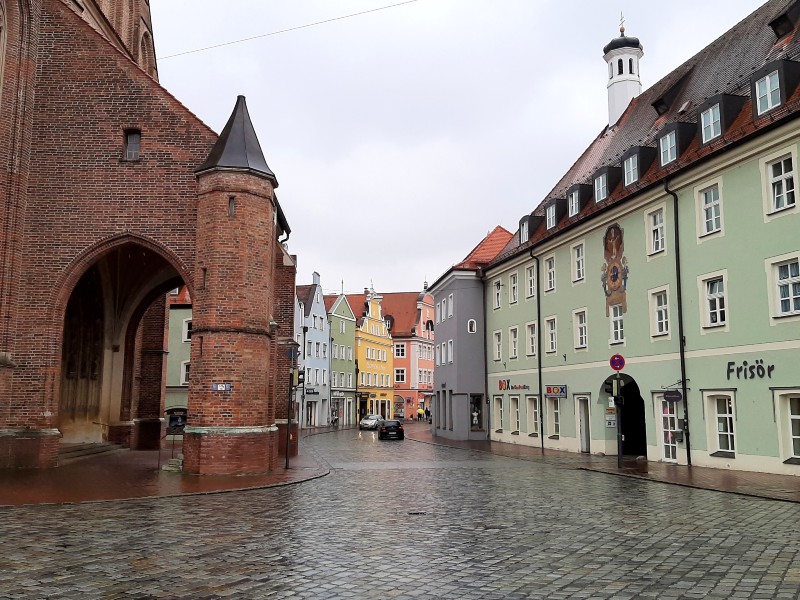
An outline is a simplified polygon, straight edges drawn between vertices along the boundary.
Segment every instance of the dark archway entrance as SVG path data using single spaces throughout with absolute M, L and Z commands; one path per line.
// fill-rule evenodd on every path
M 621 389 L 623 403 L 620 409 L 621 422 L 623 455 L 646 456 L 647 452 L 645 409 L 644 401 L 640 394 L 639 388 L 635 380 L 627 376 L 623 376 L 624 383 Z
M 175 268 L 157 252 L 131 241 L 115 248 L 95 261 L 78 281 L 67 302 L 64 319 L 58 413 L 58 425 L 63 442 L 98 442 L 111 441 L 139 449 L 156 448 L 160 439 L 164 364 L 165 293 L 183 282 Z

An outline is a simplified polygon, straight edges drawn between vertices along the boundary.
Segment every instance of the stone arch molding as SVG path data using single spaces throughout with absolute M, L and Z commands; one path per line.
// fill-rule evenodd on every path
M 100 259 L 116 250 L 128 245 L 138 246 L 151 251 L 158 255 L 171 265 L 189 288 L 190 296 L 193 296 L 193 290 L 192 279 L 183 260 L 171 250 L 162 244 L 148 237 L 127 232 L 114 235 L 97 242 L 74 258 L 72 262 L 65 268 L 58 280 L 52 288 L 52 296 L 49 305 L 51 309 L 51 320 L 57 323 L 63 318 L 68 301 L 78 282 L 91 266 L 97 263 Z

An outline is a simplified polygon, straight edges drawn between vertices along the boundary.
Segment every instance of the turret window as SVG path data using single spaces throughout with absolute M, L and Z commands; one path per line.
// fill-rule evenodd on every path
M 623 74 L 623 61 L 620 57 L 620 59 L 618 59 L 618 74 L 621 75 Z
M 634 61 L 632 57 L 630 60 L 629 58 L 629 72 L 630 74 L 634 74 Z

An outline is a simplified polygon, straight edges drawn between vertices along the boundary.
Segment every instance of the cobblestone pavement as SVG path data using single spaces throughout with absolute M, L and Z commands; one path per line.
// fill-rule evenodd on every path
M 331 465 L 329 476 L 295 485 L 223 494 L 72 505 L 0 507 L 0 598 L 154 599 L 282 598 L 449 599 L 595 598 L 800 598 L 800 505 L 567 469 L 480 452 L 414 442 L 377 442 L 374 433 L 351 430 L 309 437 L 304 446 Z

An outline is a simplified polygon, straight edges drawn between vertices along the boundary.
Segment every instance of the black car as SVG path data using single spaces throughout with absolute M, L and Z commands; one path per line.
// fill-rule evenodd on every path
M 397 420 L 386 420 L 381 423 L 378 429 L 378 439 L 404 439 L 404 430 L 402 424 Z

